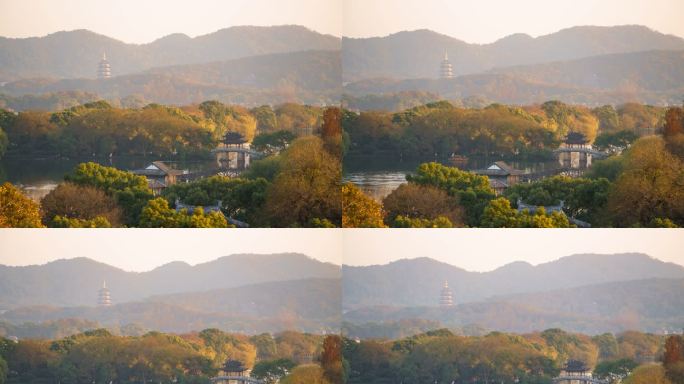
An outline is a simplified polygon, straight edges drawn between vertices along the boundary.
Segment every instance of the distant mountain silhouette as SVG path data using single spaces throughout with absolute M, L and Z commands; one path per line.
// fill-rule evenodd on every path
M 114 76 L 130 74 L 161 66 L 189 64 L 231 60 L 250 56 L 308 50 L 340 50 L 340 38 L 315 32 L 301 26 L 286 25 L 268 27 L 248 26 L 236 26 L 193 38 L 180 34 L 173 34 L 159 39 L 147 44 L 130 44 L 86 30 L 64 31 L 51 34 L 43 37 L 23 38 L 18 39 L 0 37 L 0 82 L 28 78 L 42 77 L 65 78 L 95 78 L 97 67 L 103 52 L 106 52 Z
M 299 253 L 265 255 L 243 254 L 223 257 L 213 261 L 192 266 L 177 262 L 165 265 L 148 272 L 127 272 L 117 268 L 85 258 L 61 260 L 38 266 L 16 267 L 0 266 L 0 309 L 39 305 L 64 306 L 94 306 L 97 301 L 97 291 L 105 279 L 110 290 L 114 303 L 122 303 L 141 300 L 154 295 L 232 288 L 253 284 L 313 278 L 340 278 L 340 267 L 333 264 L 323 263 Z
M 384 265 L 356 267 L 343 266 L 343 307 L 348 310 L 361 307 L 382 305 L 393 306 L 437 306 L 440 290 L 444 281 L 448 281 L 456 303 L 466 303 L 485 300 L 493 296 L 518 293 L 542 292 L 604 283 L 655 278 L 684 278 L 684 267 L 676 264 L 663 262 L 643 254 L 633 253 L 607 255 L 588 254 L 568 256 L 555 261 L 533 266 L 526 263 L 516 262 L 485 273 L 469 272 L 457 267 L 427 258 L 401 260 Z
M 118 327 L 136 323 L 144 328 L 170 332 L 186 332 L 213 327 L 240 332 L 255 333 L 297 329 L 309 332 L 330 332 L 339 329 L 341 316 L 340 307 L 340 278 L 329 279 L 309 279 L 272 282 L 225 289 L 152 297 L 144 301 L 123 303 L 108 307 L 67 307 L 41 306 L 23 307 L 8 311 L 0 315 L 1 320 L 13 323 L 55 321 L 65 319 L 82 319 L 110 327 Z M 181 272 L 187 268 L 175 263 L 164 268 L 167 274 L 170 270 Z
M 437 321 L 443 326 L 456 327 L 481 327 L 492 330 L 523 333 L 559 327 L 567 331 L 594 334 L 632 330 L 639 330 L 647 332 L 680 331 L 684 318 L 684 279 L 646 279 L 601 284 L 537 293 L 520 294 L 493 298 L 485 301 L 462 304 L 450 308 L 426 307 L 399 307 L 383 306 L 367 307 L 345 313 L 344 320 L 355 324 L 376 323 L 413 319 Z M 569 263 L 566 267 L 573 269 L 576 265 Z
M 118 76 L 105 80 L 83 78 L 75 79 L 51 79 L 39 78 L 19 80 L 0 87 L 0 92 L 16 96 L 59 92 L 80 91 L 96 94 L 105 99 L 118 99 L 133 95 L 151 102 L 170 104 L 189 104 L 215 99 L 228 103 L 260 105 L 288 102 L 299 102 L 313 104 L 329 104 L 339 102 L 341 91 L 340 51 L 322 51 L 318 50 L 260 55 L 226 61 L 152 68 L 144 72 Z
M 633 25 L 608 27 L 590 26 L 578 26 L 535 38 L 522 34 L 511 35 L 490 44 L 469 44 L 460 40 L 428 30 L 404 31 L 384 37 L 364 38 L 342 38 L 342 59 L 345 82 L 371 78 L 393 78 L 397 79 L 420 78 L 436 78 L 445 49 L 453 66 L 454 76 L 479 73 L 498 67 L 502 67 L 570 60 L 599 55 L 655 50 L 684 50 L 684 39 L 675 36 L 662 34 L 643 26 Z
M 586 104 L 617 104 L 634 101 L 658 105 L 679 103 L 684 92 L 684 50 L 674 51 L 649 51 L 603 55 L 573 60 L 493 69 L 484 73 L 460 76 L 452 79 L 439 79 L 429 78 L 398 80 L 385 78 L 364 80 L 345 85 L 344 93 L 356 96 L 412 91 L 421 91 L 435 93 L 446 99 L 461 99 L 471 97 L 480 97 L 495 102 L 517 104 L 533 104 L 555 99 L 569 103 Z

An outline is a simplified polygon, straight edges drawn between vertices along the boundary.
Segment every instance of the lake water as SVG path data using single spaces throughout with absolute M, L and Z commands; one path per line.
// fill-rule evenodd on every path
M 130 170 L 143 168 L 153 162 L 161 159 L 157 158 L 138 156 L 120 156 L 111 158 L 105 157 L 70 159 L 58 159 L 54 158 L 42 159 L 3 158 L 0 162 L 0 183 L 8 181 L 22 189 L 25 194 L 35 200 L 39 200 L 53 189 L 63 180 L 64 176 L 72 172 L 78 164 L 89 161 L 123 170 Z M 191 171 L 204 171 L 212 168 L 215 163 L 211 160 L 187 161 L 169 160 L 164 162 L 180 169 L 187 169 Z
M 344 163 L 343 181 L 353 183 L 370 196 L 379 201 L 388 195 L 400 185 L 406 182 L 406 175 L 413 173 L 421 163 L 435 161 L 448 166 L 454 166 L 447 158 L 404 161 L 399 161 L 395 159 L 384 159 L 360 157 L 347 157 Z M 559 164 L 554 159 L 545 161 L 505 161 L 510 165 L 527 173 L 539 172 L 557 169 Z M 482 169 L 501 159 L 477 158 L 467 160 L 460 168 L 468 170 Z
M 111 158 L 49 159 L 31 159 L 5 158 L 0 161 L 0 183 L 8 181 L 20 187 L 29 197 L 38 200 L 55 188 L 79 163 L 90 161 L 124 170 L 140 169 L 159 158 L 136 156 L 120 156 Z M 447 159 L 435 159 L 400 161 L 396 159 L 369 157 L 347 157 L 344 162 L 343 182 L 352 182 L 373 198 L 381 200 L 406 181 L 406 175 L 415 171 L 419 164 L 430 161 L 435 161 L 452 166 Z M 512 161 L 506 162 L 518 169 L 528 172 L 535 172 L 558 168 L 555 160 L 547 161 Z M 187 169 L 191 171 L 206 171 L 214 168 L 214 163 L 211 159 L 190 161 L 168 160 L 163 161 L 179 169 Z M 462 168 L 469 170 L 485 168 L 498 159 L 477 158 L 469 160 Z

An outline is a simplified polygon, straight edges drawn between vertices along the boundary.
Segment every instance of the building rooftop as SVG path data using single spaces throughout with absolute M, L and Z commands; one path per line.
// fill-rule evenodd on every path
M 225 134 L 223 139 L 223 143 L 228 145 L 243 144 L 247 142 L 247 141 L 244 136 L 240 133 L 238 132 L 230 131 Z
M 247 370 L 247 369 L 241 361 L 231 359 L 227 359 L 223 366 L 223 370 L 226 372 L 243 372 Z
M 588 141 L 585 135 L 579 132 L 569 132 L 565 140 L 565 144 L 579 145 L 583 144 L 587 144 Z
M 184 171 L 173 168 L 161 161 L 154 161 L 145 168 L 131 171 L 135 174 L 143 176 L 152 176 L 181 175 L 185 173 Z
M 589 369 L 583 361 L 577 360 L 568 360 L 565 365 L 563 369 L 564 371 L 569 372 L 584 372 L 589 371 Z
M 509 165 L 503 161 L 498 161 L 491 164 L 487 169 L 475 170 L 474 172 L 480 175 L 493 176 L 523 175 L 525 171 L 518 170 Z

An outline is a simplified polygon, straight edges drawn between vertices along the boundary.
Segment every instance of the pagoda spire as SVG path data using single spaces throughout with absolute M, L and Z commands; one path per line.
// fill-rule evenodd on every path
M 439 74 L 441 79 L 449 79 L 453 78 L 453 69 L 452 65 L 449 60 L 448 56 L 448 52 L 445 48 L 443 59 L 440 66 L 440 70 Z
M 104 281 L 103 279 L 102 288 L 99 289 L 98 294 L 98 305 L 101 306 L 111 306 L 112 304 L 110 290 L 107 288 L 105 279 Z
M 449 288 L 448 281 L 445 280 L 442 289 L 440 293 L 440 296 L 439 303 L 441 307 L 449 307 L 453 306 L 453 295 L 451 289 Z
M 106 53 L 104 50 L 102 53 L 102 58 L 99 63 L 98 66 L 97 75 L 98 79 L 107 79 L 111 77 L 111 66 L 108 60 L 107 61 Z

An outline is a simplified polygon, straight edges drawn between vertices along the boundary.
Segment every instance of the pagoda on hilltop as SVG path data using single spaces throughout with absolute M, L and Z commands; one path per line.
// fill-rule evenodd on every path
M 440 307 L 452 307 L 453 305 L 453 295 L 451 289 L 450 289 L 447 281 L 445 279 L 445 281 L 440 294 L 440 298 L 439 303 L 440 303 Z
M 107 287 L 106 285 L 106 281 L 103 281 L 102 287 L 99 289 L 98 294 L 98 305 L 101 306 L 111 306 L 112 304 L 111 296 L 110 291 Z
M 107 60 L 106 53 L 103 52 L 102 57 L 102 58 L 99 63 L 98 68 L 97 75 L 98 79 L 107 79 L 111 77 L 111 67 L 109 61 Z
M 449 60 L 447 50 L 444 51 L 444 56 L 440 66 L 440 79 L 449 79 L 453 78 L 453 70 L 452 65 Z

